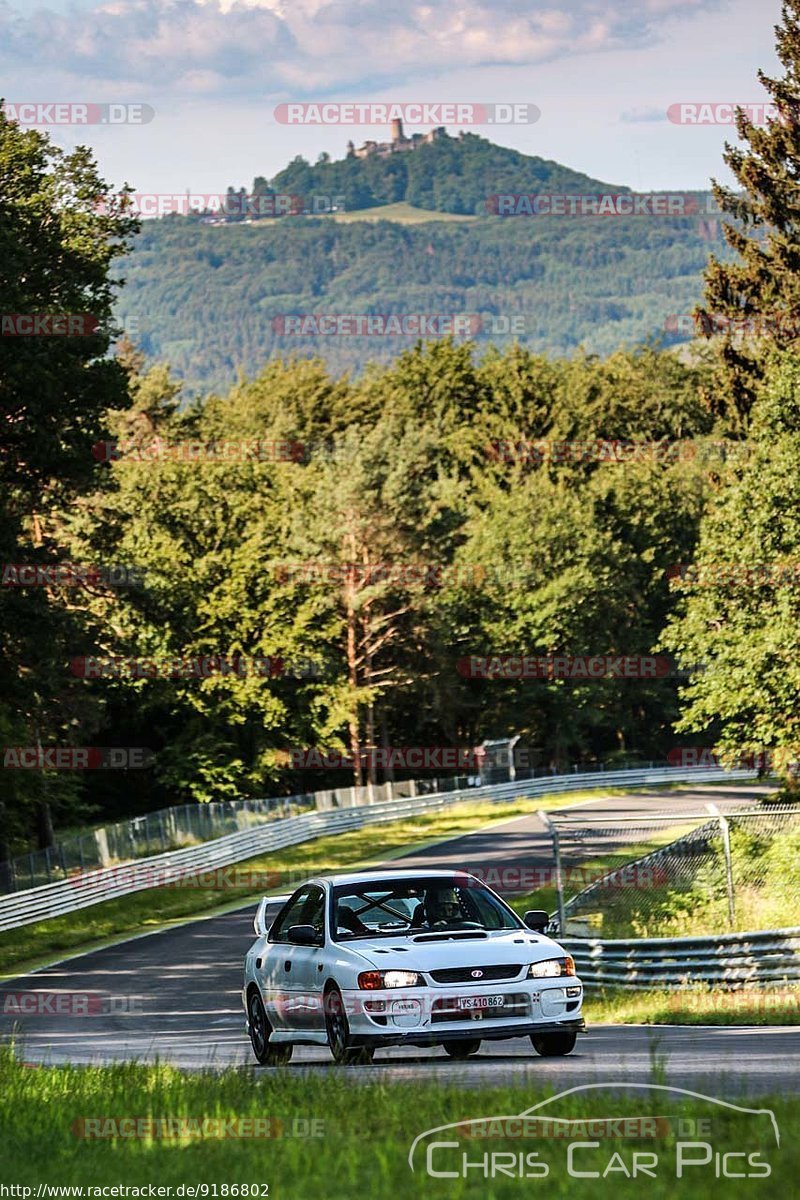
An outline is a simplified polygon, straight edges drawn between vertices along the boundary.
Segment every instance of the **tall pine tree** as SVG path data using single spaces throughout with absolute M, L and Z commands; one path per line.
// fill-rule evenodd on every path
M 734 190 L 712 182 L 717 205 L 736 222 L 723 224 L 726 241 L 739 257 L 724 263 L 712 255 L 706 270 L 705 304 L 694 313 L 705 335 L 719 334 L 719 358 L 710 400 L 712 410 L 742 432 L 746 430 L 759 380 L 763 377 L 766 351 L 772 344 L 784 349 L 800 337 L 800 0 L 783 0 L 781 24 L 775 28 L 777 54 L 786 71 L 782 79 L 774 79 L 759 70 L 758 76 L 777 112 L 762 129 L 753 123 L 741 108 L 737 112 L 737 131 L 745 146 L 726 143 L 724 160 L 744 190 Z

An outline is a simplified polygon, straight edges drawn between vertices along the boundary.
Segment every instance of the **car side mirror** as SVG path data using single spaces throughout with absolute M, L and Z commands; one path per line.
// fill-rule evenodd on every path
M 310 925 L 295 925 L 288 928 L 288 939 L 290 943 L 301 945 L 317 945 L 321 944 L 321 938 L 314 926 Z
M 548 912 L 544 910 L 529 910 L 524 914 L 523 921 L 526 927 L 531 930 L 543 934 L 550 920 Z
M 268 930 L 266 916 L 268 901 L 265 896 L 260 902 L 257 908 L 253 924 L 255 933 L 259 937 L 266 937 Z

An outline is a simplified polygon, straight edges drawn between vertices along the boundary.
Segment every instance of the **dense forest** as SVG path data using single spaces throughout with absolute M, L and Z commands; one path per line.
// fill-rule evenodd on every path
M 791 330 L 800 306 L 800 210 L 791 187 L 800 156 L 777 122 L 763 132 L 740 118 L 739 132 L 754 148 L 726 156 L 743 192 L 714 187 L 725 220 L 723 248 L 692 219 L 491 220 L 410 227 L 295 217 L 224 229 L 177 217 L 138 226 L 82 148 L 65 154 L 37 130 L 23 130 L 0 111 L 0 286 L 4 313 L 92 313 L 92 327 L 80 336 L 0 338 L 2 541 L 0 859 L 34 839 L 46 846 L 56 826 L 183 801 L 289 793 L 363 778 L 363 768 L 304 770 L 292 752 L 306 747 L 357 757 L 377 747 L 468 747 L 518 732 L 542 765 L 666 758 L 680 745 L 714 745 L 730 759 L 766 749 L 783 772 L 800 757 L 797 703 L 800 639 L 800 365 Z M 274 318 L 295 311 L 521 314 L 539 324 L 523 337 L 447 336 L 387 348 L 287 342 Z M 686 359 L 652 344 L 627 346 L 693 306 L 705 267 L 704 343 Z M 55 751 L 85 748 L 147 750 L 140 770 L 64 770 Z M 539 663 L 647 661 L 654 669 L 517 673 L 486 667 L 525 657 Z M 113 306 L 142 318 L 141 347 L 114 339 Z M 438 203 L 412 161 L 406 162 L 405 199 Z M 495 152 L 468 139 L 436 150 L 448 157 Z M 740 321 L 760 321 L 753 337 Z
M 253 375 L 268 358 L 320 355 L 335 374 L 393 360 L 414 342 L 409 336 L 328 336 L 314 332 L 284 333 L 280 318 L 288 314 L 468 314 L 481 319 L 475 340 L 483 348 L 517 342 L 535 353 L 565 356 L 582 346 L 588 353 L 605 354 L 650 340 L 669 345 L 692 340 L 691 312 L 702 295 L 702 272 L 710 250 L 728 256 L 717 221 L 698 218 L 487 217 L 462 224 L 440 221 L 416 226 L 389 221 L 340 223 L 329 217 L 287 217 L 242 224 L 206 226 L 179 215 L 146 222 L 122 271 L 126 280 L 116 314 L 151 360 L 168 361 L 189 394 L 229 388 L 240 374 Z

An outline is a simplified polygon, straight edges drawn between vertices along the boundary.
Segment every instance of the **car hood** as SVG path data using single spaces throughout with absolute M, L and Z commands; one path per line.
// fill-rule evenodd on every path
M 567 953 L 551 938 L 521 930 L 489 933 L 485 936 L 462 936 L 449 939 L 437 934 L 435 940 L 428 935 L 354 940 L 346 943 L 378 969 L 410 969 L 426 972 L 434 969 L 537 962 Z

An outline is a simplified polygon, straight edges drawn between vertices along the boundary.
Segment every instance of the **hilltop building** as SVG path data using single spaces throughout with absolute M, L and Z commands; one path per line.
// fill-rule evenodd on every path
M 347 156 L 362 159 L 374 156 L 381 157 L 388 157 L 392 154 L 413 151 L 422 145 L 431 143 L 446 136 L 446 130 L 444 126 L 431 129 L 427 134 L 414 133 L 410 138 L 404 135 L 402 119 L 396 119 L 391 122 L 391 140 L 387 142 L 366 141 L 362 146 L 356 148 L 352 140 L 347 142 Z

